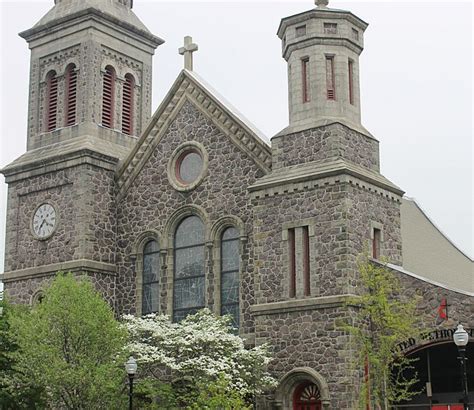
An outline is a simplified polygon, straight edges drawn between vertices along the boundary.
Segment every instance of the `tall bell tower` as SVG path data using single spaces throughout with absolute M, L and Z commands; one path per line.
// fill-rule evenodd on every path
M 115 176 L 119 162 L 127 157 L 151 117 L 152 75 L 152 57 L 155 50 L 164 41 L 149 32 L 132 10 L 132 0 L 55 0 L 53 8 L 32 28 L 19 34 L 28 42 L 31 54 L 27 141 L 27 152 L 1 170 L 8 185 L 8 204 L 6 225 L 5 272 L 1 277 L 11 300 L 27 303 L 35 299 L 45 283 L 59 271 L 69 271 L 89 277 L 112 305 L 115 301 L 116 263 L 115 247 L 116 221 Z
M 29 43 L 31 54 L 27 149 L 30 150 L 77 137 L 89 136 L 124 146 L 130 146 L 141 132 L 151 116 L 152 58 L 154 51 L 164 41 L 149 32 L 132 10 L 133 0 L 55 0 L 55 5 L 34 27 L 19 34 Z

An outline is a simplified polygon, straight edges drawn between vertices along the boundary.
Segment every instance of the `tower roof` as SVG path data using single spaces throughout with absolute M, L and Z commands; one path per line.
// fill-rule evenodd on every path
M 20 36 L 26 39 L 46 29 L 62 23 L 68 20 L 88 14 L 97 14 L 109 19 L 120 25 L 128 28 L 157 43 L 157 45 L 162 44 L 164 41 L 153 35 L 132 10 L 132 0 L 55 0 L 55 6 L 49 11 L 30 29 L 20 33 Z

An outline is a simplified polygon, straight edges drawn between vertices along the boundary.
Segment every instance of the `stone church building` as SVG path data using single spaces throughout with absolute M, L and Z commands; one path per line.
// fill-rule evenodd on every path
M 284 60 L 288 63 L 289 125 L 271 139 L 271 143 L 192 70 L 192 53 L 198 48 L 188 36 L 181 50 L 186 64 L 156 112 L 151 115 L 152 57 L 164 40 L 151 33 L 132 11 L 133 0 L 54 0 L 54 7 L 32 28 L 20 33 L 31 49 L 27 152 L 2 170 L 9 187 L 4 282 L 6 292 L 13 301 L 32 304 L 40 298 L 42 287 L 60 270 L 89 276 L 118 314 L 167 313 L 176 321 L 203 307 L 232 316 L 241 336 L 250 344 L 269 343 L 274 356 L 270 369 L 278 380 L 279 386 L 259 401 L 261 409 L 354 409 L 360 371 L 353 368 L 349 337 L 336 324 L 337 320 L 354 318 L 355 310 L 344 303 L 359 291 L 357 260 L 368 249 L 375 264 L 383 258 L 400 279 L 408 297 L 415 292 L 422 295 L 418 318 L 426 337 L 399 346 L 408 354 L 417 355 L 423 392 L 411 402 L 413 409 L 458 409 L 462 395 L 458 359 L 452 337 L 454 326 L 462 322 L 474 338 L 474 294 L 473 262 L 442 235 L 414 201 L 403 197 L 404 191 L 380 173 L 379 142 L 361 123 L 359 64 L 367 23 L 349 11 L 330 8 L 325 0 L 317 0 L 315 8 L 282 19 L 278 30 Z M 474 403 L 474 339 L 468 348 L 471 399 Z M 437 321 L 442 303 L 450 308 L 444 321 Z

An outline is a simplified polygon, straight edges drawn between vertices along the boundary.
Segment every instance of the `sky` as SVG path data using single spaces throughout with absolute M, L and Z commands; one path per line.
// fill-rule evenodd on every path
M 360 59 L 362 123 L 380 142 L 382 174 L 406 191 L 406 195 L 414 199 L 448 238 L 468 255 L 473 256 L 473 52 L 473 6 L 471 2 L 441 1 L 331 1 L 330 7 L 349 10 L 370 24 L 365 34 L 365 49 Z M 281 56 L 281 44 L 276 32 L 281 18 L 311 9 L 314 5 L 313 0 L 219 1 L 181 1 L 135 0 L 133 10 L 152 32 L 166 41 L 157 51 L 154 58 L 153 111 L 157 108 L 183 66 L 183 58 L 177 51 L 186 35 L 191 35 L 200 48 L 194 55 L 194 70 L 209 83 L 269 138 L 288 125 L 287 82 L 286 63 Z M 29 67 L 29 52 L 26 42 L 16 34 L 33 26 L 54 4 L 54 0 L 0 1 L 0 169 L 25 152 Z M 6 206 L 6 184 L 0 175 L 0 273 L 3 269 Z

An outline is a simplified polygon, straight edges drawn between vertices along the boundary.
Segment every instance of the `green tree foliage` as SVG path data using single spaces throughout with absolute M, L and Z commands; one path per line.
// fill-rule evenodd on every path
M 21 384 L 25 377 L 35 385 L 41 387 L 47 404 L 47 408 L 82 409 L 101 408 L 120 408 L 127 401 L 122 392 L 124 385 L 124 368 L 125 356 L 118 354 L 123 351 L 126 332 L 114 318 L 113 312 L 109 306 L 94 289 L 92 284 L 86 279 L 77 280 L 71 274 L 59 274 L 45 291 L 43 301 L 30 310 L 13 315 L 10 322 L 11 330 L 19 349 L 14 359 L 16 363 L 14 367 L 23 377 L 15 377 L 10 380 L 10 387 L 21 388 Z
M 416 314 L 417 298 L 412 298 L 408 300 L 401 295 L 400 283 L 391 270 L 364 257 L 359 263 L 359 270 L 363 289 L 365 290 L 360 297 L 355 298 L 350 303 L 359 307 L 355 324 L 344 327 L 351 333 L 358 352 L 357 367 L 362 370 L 368 365 L 369 373 L 369 379 L 364 378 L 359 403 L 361 410 L 366 408 L 370 397 L 371 408 L 382 409 L 388 409 L 390 405 L 410 398 L 420 392 L 412 391 L 418 377 L 413 372 L 412 360 L 406 357 L 397 350 L 397 345 L 408 338 L 417 336 Z
M 43 395 L 43 390 L 37 386 L 22 373 L 16 369 L 17 360 L 16 358 L 19 352 L 19 347 L 12 332 L 10 323 L 12 317 L 22 307 L 14 307 L 4 299 L 0 301 L 0 400 L 0 409 L 6 410 L 26 408 L 33 409 L 44 404 L 42 399 Z M 16 380 L 15 386 L 10 382 Z

